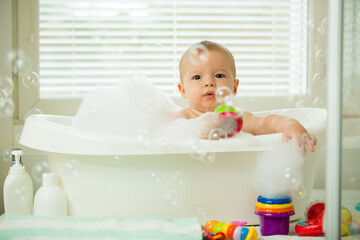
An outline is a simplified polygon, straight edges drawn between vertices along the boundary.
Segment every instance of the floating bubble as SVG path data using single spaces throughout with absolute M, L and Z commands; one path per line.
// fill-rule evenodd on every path
M 327 63 L 326 62 L 326 54 L 324 50 L 322 49 L 320 49 L 316 51 L 315 54 L 315 59 L 318 63 L 323 64 Z
M 25 113 L 25 114 L 23 119 L 26 120 L 29 116 L 37 114 L 43 114 L 43 112 L 38 108 L 33 108 L 29 110 Z
M 16 142 L 19 143 L 20 143 L 21 138 L 21 134 L 19 133 L 18 133 L 15 138 Z
M 284 181 L 289 184 L 289 188 L 292 189 L 296 188 L 297 187 L 301 184 L 302 179 L 300 169 L 296 168 L 286 168 L 284 171 Z
M 149 148 L 151 147 L 151 135 L 150 131 L 146 130 L 143 130 L 139 131 L 137 138 L 138 142 L 142 147 Z
M 313 102 L 314 107 L 324 108 L 326 106 L 325 101 L 322 101 L 324 100 L 320 97 L 316 97 Z
M 200 160 L 202 163 L 209 164 L 213 163 L 216 159 L 216 153 L 214 152 L 207 152 L 202 155 L 204 156 L 201 156 Z
M 301 99 L 303 100 L 301 100 L 296 104 L 296 108 L 304 108 L 305 104 L 305 100 Z
M 23 77 L 23 83 L 26 88 L 34 88 L 38 87 L 40 83 L 39 76 L 36 72 L 27 72 L 29 73 L 25 73 Z
M 15 192 L 13 192 L 15 201 L 23 203 L 25 203 L 30 200 L 28 196 L 30 195 L 29 191 L 30 190 L 25 187 L 26 186 L 20 186 L 22 187 L 18 187 L 12 190 Z M 31 194 L 32 196 L 32 193 Z
M 203 147 L 199 140 L 197 139 L 189 138 L 191 139 L 188 139 L 189 156 L 194 159 L 196 160 L 200 160 L 204 155 L 205 157 L 206 152 L 205 152 Z
M 0 117 L 8 117 L 12 116 L 15 110 L 15 105 L 12 99 L 10 98 L 8 98 L 4 103 L 0 104 Z
M 141 103 L 142 112 L 143 111 L 147 113 L 152 113 L 154 110 L 154 106 L 155 104 L 153 100 L 151 99 L 144 99 Z
M 6 61 L 5 62 L 8 69 L 11 70 L 14 75 L 18 75 L 20 73 L 29 71 L 32 67 L 32 64 L 30 60 L 25 53 L 25 52 L 20 49 L 9 52 L 7 55 Z
M 224 129 L 220 128 L 216 128 L 212 130 L 211 130 L 208 137 L 209 140 L 223 140 L 228 138 L 228 134 L 227 133 Z
M 204 45 L 200 44 L 196 44 L 189 49 L 188 55 L 190 60 L 192 64 L 199 65 L 203 64 L 207 62 L 209 58 L 209 52 L 207 48 Z
M 325 77 L 320 73 L 315 73 L 312 79 L 312 81 L 314 85 L 315 86 L 322 87 L 326 87 L 327 83 Z
M 9 149 L 5 149 L 3 152 L 2 156 L 3 160 L 7 162 L 8 161 L 11 159 L 11 150 Z
M 327 17 L 323 18 L 325 19 L 322 19 L 320 26 L 317 28 L 317 31 L 322 35 L 326 33 L 327 27 Z
M 37 183 L 42 184 L 42 177 L 43 173 L 46 173 L 50 172 L 49 165 L 47 161 L 42 161 L 34 164 L 31 171 L 33 179 L 37 182 Z
M 161 141 L 161 145 L 162 151 L 167 152 L 172 152 L 174 148 L 174 146 L 173 142 L 169 139 L 164 139 Z
M 291 190 L 291 196 L 297 199 L 300 199 L 305 197 L 306 195 L 306 189 L 303 185 L 299 185 L 299 186 Z
M 315 29 L 316 23 L 314 19 L 309 19 L 307 24 L 309 29 L 310 30 Z
M 230 88 L 229 88 L 225 86 L 221 87 L 216 90 L 215 96 L 218 103 L 223 104 L 224 104 L 227 98 L 229 98 L 233 97 L 233 93 Z
M 196 216 L 199 220 L 201 225 L 203 226 L 209 221 L 207 216 L 206 211 L 203 207 L 197 207 L 195 211 L 195 214 Z
M 12 94 L 14 88 L 14 84 L 12 79 L 10 77 L 6 76 L 7 77 L 0 77 L 0 90 L 5 91 L 7 95 L 8 96 Z
M 8 98 L 8 96 L 7 92 L 3 89 L 1 89 L 0 92 L 0 106 L 3 105 L 4 105 Z
M 76 160 L 68 160 L 64 165 L 65 170 L 64 172 L 68 175 L 72 176 L 73 177 L 79 178 L 80 177 L 81 167 L 80 163 Z
M 183 185 L 182 173 L 181 175 L 181 173 L 177 171 L 177 173 L 176 171 L 173 175 L 173 180 L 179 185 Z
M 150 172 L 150 175 L 155 183 L 158 184 L 162 184 L 161 178 L 157 175 L 158 174 L 154 172 Z
M 171 207 L 176 207 L 178 206 L 178 202 L 175 197 L 173 192 L 171 190 L 170 192 L 165 194 L 165 199 L 167 200 Z

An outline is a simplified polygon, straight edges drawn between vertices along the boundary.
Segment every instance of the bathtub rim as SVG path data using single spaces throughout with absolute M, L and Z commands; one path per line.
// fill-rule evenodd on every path
M 139 140 L 135 138 L 130 139 L 125 137 L 87 131 L 82 129 L 78 129 L 71 126 L 74 116 L 67 116 L 39 114 L 29 116 L 25 123 L 23 131 L 19 143 L 27 147 L 42 151 L 49 152 L 70 154 L 83 155 L 145 155 L 168 154 L 188 154 L 194 152 L 189 146 L 187 141 L 183 141 L 172 138 L 152 138 L 152 144 L 149 149 L 139 145 Z M 200 152 L 240 152 L 265 151 L 273 149 L 281 145 L 281 133 L 261 135 L 250 137 L 255 142 L 245 145 L 240 145 L 245 143 L 235 138 L 228 139 L 222 142 L 202 139 L 197 139 L 197 144 L 201 147 Z M 254 113 L 256 115 L 263 115 L 272 113 L 306 111 L 317 111 L 321 113 L 321 121 L 316 122 L 306 128 L 309 132 L 314 133 L 323 131 L 325 127 L 324 121 L 326 121 L 326 110 L 319 108 L 293 108 L 291 109 L 282 109 L 258 112 Z M 163 144 L 165 140 L 171 143 L 172 149 L 164 149 Z M 52 139 L 53 136 L 62 136 L 64 140 L 59 139 L 59 137 Z M 75 140 L 74 145 L 67 142 L 71 140 Z M 75 143 L 79 145 L 79 148 L 74 147 Z M 118 146 L 126 142 L 126 146 Z

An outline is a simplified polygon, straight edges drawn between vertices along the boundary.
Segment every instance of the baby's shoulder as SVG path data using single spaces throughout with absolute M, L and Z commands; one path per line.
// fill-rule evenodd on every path
M 189 119 L 189 115 L 187 107 L 186 109 L 183 109 L 170 115 L 168 119 L 169 123 L 171 121 L 175 121 L 175 120 L 183 118 L 188 119 Z

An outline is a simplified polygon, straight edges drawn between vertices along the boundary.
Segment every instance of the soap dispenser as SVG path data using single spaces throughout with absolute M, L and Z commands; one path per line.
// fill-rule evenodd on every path
M 38 190 L 35 195 L 34 202 L 34 215 L 53 216 L 67 216 L 67 199 L 65 193 L 62 188 L 58 187 L 57 176 L 55 173 L 44 173 L 42 176 L 42 186 Z
M 12 162 L 14 162 L 10 168 L 9 174 L 7 176 L 4 183 L 3 191 L 5 214 L 30 215 L 32 214 L 33 200 L 33 186 L 32 181 L 28 173 L 25 172 L 25 168 L 22 163 L 21 158 L 23 153 L 21 149 L 13 149 L 11 152 Z

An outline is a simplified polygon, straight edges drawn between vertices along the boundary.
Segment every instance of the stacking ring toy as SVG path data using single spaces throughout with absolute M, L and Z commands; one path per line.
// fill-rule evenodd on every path
M 258 195 L 257 202 L 267 204 L 282 204 L 291 203 L 292 201 L 291 197 L 277 198 L 267 198 L 263 197 L 260 195 L 259 197 Z
M 294 207 L 287 208 L 283 209 L 263 209 L 256 206 L 255 209 L 255 210 L 259 212 L 270 213 L 285 213 L 294 211 Z
M 282 204 L 267 204 L 256 202 L 256 207 L 258 207 L 264 209 L 285 209 L 293 207 L 293 204 L 292 203 Z
M 356 210 L 359 211 L 360 211 L 360 201 L 355 207 Z

